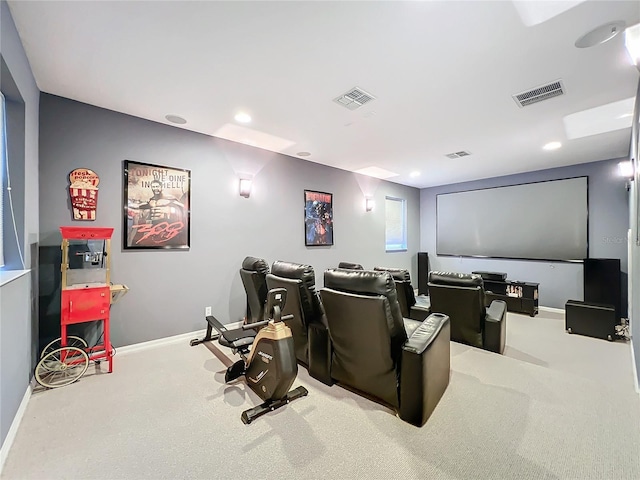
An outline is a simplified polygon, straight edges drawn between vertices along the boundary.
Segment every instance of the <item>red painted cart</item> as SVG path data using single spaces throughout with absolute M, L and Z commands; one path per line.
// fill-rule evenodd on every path
M 110 262 L 111 238 L 114 229 L 103 227 L 60 227 L 62 235 L 61 296 L 61 337 L 48 345 L 43 349 L 40 360 L 36 368 L 35 379 L 43 386 L 53 388 L 67 385 L 79 379 L 87 370 L 89 361 L 99 362 L 105 359 L 108 363 L 108 372 L 112 373 L 113 349 L 110 340 L 110 305 L 120 299 L 129 290 L 123 285 L 111 285 L 110 280 Z M 83 338 L 67 335 L 68 325 L 94 321 L 103 321 L 103 334 L 97 344 L 90 348 Z

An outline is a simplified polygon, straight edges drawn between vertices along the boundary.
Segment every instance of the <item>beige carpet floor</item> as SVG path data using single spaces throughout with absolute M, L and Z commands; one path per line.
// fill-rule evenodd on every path
M 542 311 L 536 318 L 509 313 L 506 354 L 502 356 L 453 343 L 451 383 L 426 426 L 418 429 L 399 420 L 391 411 L 338 386 L 328 387 L 313 380 L 302 367 L 293 386 L 304 385 L 310 394 L 245 426 L 240 420 L 240 412 L 259 403 L 258 398 L 241 383 L 224 385 L 224 367 L 235 359 L 224 347 L 190 346 L 184 341 L 146 350 L 116 355 L 113 374 L 89 372 L 72 386 L 33 393 L 6 463 L 1 479 L 209 479 L 355 478 L 504 479 L 563 479 L 634 480 L 640 478 L 640 396 L 634 391 L 629 344 L 565 334 L 563 316 Z

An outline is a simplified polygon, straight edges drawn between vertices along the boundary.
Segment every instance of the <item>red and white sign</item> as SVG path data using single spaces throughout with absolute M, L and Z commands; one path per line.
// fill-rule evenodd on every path
M 71 183 L 69 188 L 74 220 L 95 220 L 97 207 L 99 178 L 97 174 L 90 169 L 80 168 L 72 171 L 69 176 L 70 182 Z

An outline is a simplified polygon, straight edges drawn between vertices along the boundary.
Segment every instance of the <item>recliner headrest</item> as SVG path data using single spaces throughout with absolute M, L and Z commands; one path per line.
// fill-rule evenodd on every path
M 300 279 L 308 287 L 313 288 L 315 285 L 315 275 L 313 267 L 309 265 L 280 261 L 275 261 L 272 266 L 271 273 L 277 276 L 293 279 Z
M 437 271 L 429 272 L 428 282 L 438 285 L 443 285 L 467 287 L 472 287 L 483 286 L 483 280 L 480 275 Z
M 395 284 L 391 272 L 383 271 L 350 270 L 344 269 L 329 269 L 324 272 L 324 286 L 332 289 L 350 293 L 388 296 L 391 291 L 395 292 Z
M 249 271 L 254 271 L 260 273 L 265 274 L 269 273 L 269 267 L 267 263 L 264 259 L 256 258 L 258 257 L 247 256 L 242 263 L 242 269 Z
M 388 271 L 392 275 L 395 280 L 402 281 L 411 282 L 409 270 L 405 269 L 396 268 L 382 267 L 374 267 L 374 271 Z
M 359 264 L 348 262 L 341 262 L 338 264 L 338 268 L 348 269 L 359 270 L 364 270 L 363 266 Z

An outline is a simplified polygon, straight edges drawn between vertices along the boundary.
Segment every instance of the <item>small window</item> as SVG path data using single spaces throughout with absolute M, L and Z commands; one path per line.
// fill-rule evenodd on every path
M 6 132 L 5 97 L 0 93 L 0 267 L 4 267 L 3 246 L 3 198 L 5 189 L 4 182 L 4 170 L 7 164 Z
M 385 197 L 385 239 L 386 251 L 407 251 L 407 246 L 406 210 L 406 201 L 402 199 L 390 197 Z

